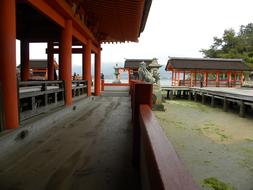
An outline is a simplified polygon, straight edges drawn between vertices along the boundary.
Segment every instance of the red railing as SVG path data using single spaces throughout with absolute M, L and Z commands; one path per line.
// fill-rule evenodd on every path
M 199 189 L 197 185 L 194 182 L 192 178 L 186 170 L 177 155 L 172 145 L 167 138 L 155 117 L 151 109 L 152 105 L 152 84 L 139 81 L 132 81 L 130 87 L 132 112 L 133 130 L 133 163 L 138 170 L 141 178 L 142 189 L 161 190 L 195 190 Z

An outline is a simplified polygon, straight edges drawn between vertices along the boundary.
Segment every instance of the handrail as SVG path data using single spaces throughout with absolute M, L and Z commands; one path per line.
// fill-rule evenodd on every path
M 141 155 L 141 160 L 145 160 L 147 162 L 140 164 L 146 166 L 148 178 L 150 189 L 161 190 L 195 190 L 199 189 L 193 180 L 184 167 L 172 145 L 164 133 L 157 120 L 152 112 L 151 108 L 147 105 L 140 105 L 140 111 L 139 116 L 140 128 L 141 148 L 142 146 Z
M 29 86 L 40 85 L 47 84 L 45 85 L 50 84 L 60 84 L 64 82 L 61 80 L 46 81 L 40 80 L 42 81 L 37 80 L 35 81 L 19 81 L 19 86 Z
M 133 164 L 139 171 L 141 179 L 142 189 L 159 190 L 195 190 L 199 189 L 197 185 L 194 182 L 192 178 L 185 169 L 177 155 L 172 145 L 167 138 L 151 110 L 152 106 L 152 90 L 153 88 L 151 83 L 147 83 L 140 81 L 131 81 L 130 91 L 131 97 L 132 118 L 133 126 L 132 138 L 133 148 Z

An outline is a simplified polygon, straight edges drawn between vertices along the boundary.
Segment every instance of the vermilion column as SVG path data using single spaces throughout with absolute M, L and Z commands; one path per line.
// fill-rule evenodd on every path
M 231 71 L 228 71 L 227 73 L 227 77 L 228 87 L 231 87 L 231 83 L 230 85 L 231 81 Z
M 30 76 L 29 69 L 29 42 L 25 40 L 22 40 L 21 43 L 21 80 L 23 81 L 25 81 L 29 80 L 29 74 Z
M 219 73 L 220 72 L 216 71 L 216 87 L 219 87 Z
M 91 96 L 91 42 L 92 41 L 88 40 L 87 45 L 86 44 L 83 58 L 83 79 L 86 80 L 87 80 L 87 96 Z
M 47 47 L 48 51 L 48 80 L 55 80 L 54 77 L 54 56 L 53 49 L 54 45 L 53 47 L 53 42 L 51 41 L 47 43 L 48 49 Z
M 130 86 L 131 78 L 130 73 L 130 69 L 127 69 L 128 73 L 128 83 Z
M 204 75 L 205 86 L 207 87 L 208 85 L 208 72 L 205 72 Z
M 72 21 L 67 19 L 65 27 L 62 31 L 61 35 L 60 52 L 60 75 L 61 79 L 65 81 L 65 104 L 67 105 L 71 105 L 72 103 L 72 67 L 71 63 L 72 49 Z
M 240 75 L 241 87 L 243 85 L 244 77 L 243 72 L 241 72 Z
M 172 70 L 172 78 L 171 76 L 172 80 L 172 86 L 174 86 L 174 70 Z
M 100 47 L 97 54 L 95 54 L 95 93 L 94 91 L 95 96 L 100 96 L 100 89 L 101 73 L 100 75 L 101 71 L 101 52 Z
M 1 0 L 0 13 L 0 59 L 1 57 L 0 66 L 0 80 L 2 87 L 3 103 L 4 119 L 4 128 L 7 129 L 17 128 L 19 124 L 18 123 L 18 106 L 17 89 L 16 66 L 16 7 L 16 0 Z

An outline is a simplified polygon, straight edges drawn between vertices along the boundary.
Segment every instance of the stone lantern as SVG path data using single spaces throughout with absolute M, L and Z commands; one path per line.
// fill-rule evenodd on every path
M 157 58 L 153 58 L 153 60 L 148 66 L 148 68 L 147 68 L 155 79 L 156 80 L 155 83 L 159 85 L 160 83 L 160 73 L 159 68 L 163 66 L 159 64 L 158 65 L 158 61 Z

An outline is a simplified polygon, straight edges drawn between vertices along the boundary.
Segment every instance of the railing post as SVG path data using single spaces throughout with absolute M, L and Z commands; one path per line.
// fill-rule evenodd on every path
M 152 107 L 152 95 L 153 85 L 150 83 L 144 83 L 140 81 L 134 81 L 132 85 L 131 95 L 132 99 L 132 111 L 133 131 L 133 162 L 134 166 L 138 168 L 139 167 L 140 151 L 140 132 L 139 117 L 140 105 L 143 104 L 147 104 L 151 109 Z

